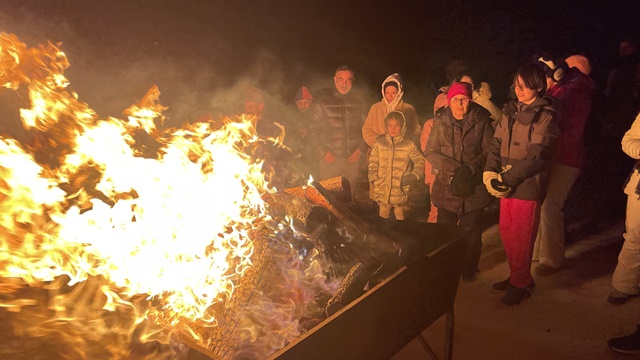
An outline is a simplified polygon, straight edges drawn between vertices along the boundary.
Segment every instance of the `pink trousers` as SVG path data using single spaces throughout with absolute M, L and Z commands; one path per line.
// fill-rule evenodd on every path
M 540 202 L 533 200 L 525 200 L 510 198 L 501 198 L 500 203 L 499 228 L 503 245 L 507 258 L 510 270 L 510 282 L 514 287 L 523 288 L 529 285 L 533 280 L 531 273 L 531 265 L 534 246 L 539 224 L 540 216 Z

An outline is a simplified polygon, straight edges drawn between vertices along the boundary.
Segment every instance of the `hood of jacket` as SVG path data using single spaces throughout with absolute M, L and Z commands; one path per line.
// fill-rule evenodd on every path
M 514 119 L 523 125 L 529 125 L 536 117 L 539 111 L 543 109 L 553 112 L 555 112 L 555 101 L 553 97 L 547 95 L 538 98 L 530 104 L 525 104 L 521 102 L 510 102 L 505 106 L 504 113 L 510 118 Z
M 386 118 L 384 122 L 385 124 L 385 138 L 390 142 L 398 143 L 399 142 L 403 140 L 406 132 L 407 127 L 406 124 L 406 119 L 404 115 L 401 111 L 392 111 L 395 113 L 399 114 L 402 120 L 402 127 L 399 135 L 392 139 L 390 135 L 388 133 L 386 129 L 388 119 L 387 121 Z
M 387 113 L 388 113 L 396 109 L 398 103 L 402 100 L 404 92 L 402 80 L 398 73 L 393 73 L 395 74 L 390 75 L 383 81 L 381 86 L 382 100 L 386 107 Z M 396 84 L 398 89 L 398 93 L 392 102 L 388 102 L 385 97 L 384 86 L 387 82 L 391 82 Z

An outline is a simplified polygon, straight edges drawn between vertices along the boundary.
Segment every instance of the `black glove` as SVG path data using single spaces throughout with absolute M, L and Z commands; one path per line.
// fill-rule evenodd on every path
M 472 170 L 468 165 L 462 165 L 455 169 L 453 175 L 450 180 L 449 184 L 451 188 L 452 195 L 457 196 L 468 196 L 472 194 L 474 190 L 476 183 L 475 185 L 471 179 L 473 175 Z
M 403 176 L 401 180 L 401 185 L 403 186 L 410 185 L 417 180 L 417 178 L 416 176 L 412 174 L 408 174 L 408 175 Z
M 506 192 L 510 190 L 510 187 L 505 184 L 497 179 L 492 179 L 490 182 L 491 185 L 494 190 L 501 192 Z
M 463 164 L 454 170 L 454 173 L 452 179 L 453 182 L 457 181 L 461 181 L 463 182 L 470 178 L 473 174 L 473 172 L 470 166 Z

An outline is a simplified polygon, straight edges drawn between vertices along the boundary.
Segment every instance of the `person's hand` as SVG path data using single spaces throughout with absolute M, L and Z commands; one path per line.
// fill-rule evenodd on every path
M 327 152 L 323 158 L 325 162 L 329 163 L 333 163 L 335 161 L 336 157 L 333 155 L 331 151 L 327 151 Z
M 359 148 L 357 148 L 347 160 L 349 163 L 353 163 L 357 162 L 360 158 L 361 156 L 361 152 Z
M 454 170 L 454 174 L 450 177 L 449 183 L 451 190 L 452 195 L 457 196 L 470 196 L 473 192 L 473 186 L 471 186 L 471 178 L 473 174 L 471 167 L 465 164 L 463 164 Z
M 505 184 L 500 180 L 496 178 L 490 181 L 490 185 L 496 193 L 491 195 L 493 195 L 498 198 L 506 197 L 506 196 L 510 194 L 511 190 L 511 188 Z
M 463 182 L 473 175 L 473 172 L 470 166 L 463 164 L 454 170 L 454 175 L 453 173 L 452 181 L 461 181 Z
M 495 197 L 503 197 L 501 193 L 493 188 L 492 184 L 490 183 L 494 180 L 499 180 L 497 181 L 501 182 L 501 178 L 500 176 L 501 175 L 496 172 L 490 171 L 484 171 L 483 174 L 483 184 L 484 182 L 486 188 L 489 193 L 490 194 Z
M 483 182 L 488 189 L 490 185 L 490 181 L 494 179 L 498 179 L 501 177 L 500 176 L 497 172 L 491 171 L 484 171 L 483 174 Z
M 401 186 L 405 186 L 410 185 L 414 182 L 418 180 L 417 176 L 416 176 L 413 174 L 406 174 L 408 175 L 404 175 L 401 180 Z

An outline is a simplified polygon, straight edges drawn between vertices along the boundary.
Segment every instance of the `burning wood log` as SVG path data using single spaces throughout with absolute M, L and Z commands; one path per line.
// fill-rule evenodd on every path
M 317 182 L 328 191 L 332 193 L 339 201 L 345 202 L 350 201 L 351 197 L 351 191 L 350 186 L 347 180 L 341 176 L 328 179 Z M 286 189 L 284 191 L 291 194 L 301 198 L 306 198 L 306 191 L 309 186 L 305 185 Z
M 366 280 L 364 276 L 362 276 L 363 271 L 363 267 L 361 263 L 359 263 L 354 266 L 341 283 L 337 291 L 327 303 L 325 308 L 325 312 L 328 317 L 331 316 L 363 293 L 366 284 Z

